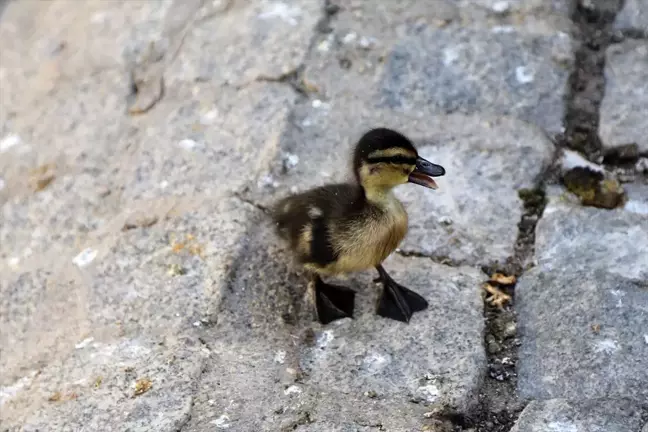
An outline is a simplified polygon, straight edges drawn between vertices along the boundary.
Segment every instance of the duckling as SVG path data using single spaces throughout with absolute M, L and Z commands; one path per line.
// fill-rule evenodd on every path
M 381 264 L 398 246 L 408 232 L 408 216 L 402 204 L 393 194 L 393 187 L 410 182 L 432 189 L 438 189 L 433 177 L 444 176 L 445 169 L 420 157 L 411 140 L 399 132 L 385 128 L 377 128 L 366 132 L 356 144 L 353 156 L 354 183 L 326 185 L 284 198 L 277 203 L 271 211 L 279 236 L 288 243 L 296 259 L 311 276 L 315 310 L 318 319 L 323 325 L 345 317 L 353 318 L 355 292 L 349 288 L 325 283 L 322 278 L 375 268 L 380 276 L 373 282 L 381 282 L 383 287 L 377 310 L 379 316 L 408 323 L 414 313 L 427 309 L 428 303 L 423 297 L 394 281 Z

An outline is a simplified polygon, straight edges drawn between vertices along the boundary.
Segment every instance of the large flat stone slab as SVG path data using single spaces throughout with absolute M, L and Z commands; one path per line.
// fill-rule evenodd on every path
M 234 280 L 223 294 L 217 314 L 218 324 L 214 331 L 204 331 L 204 338 L 216 354 L 208 361 L 189 430 L 200 430 L 225 415 L 234 429 L 275 430 L 280 425 L 302 425 L 300 430 L 334 430 L 357 421 L 380 423 L 387 425 L 423 425 L 426 420 L 423 415 L 432 406 L 450 407 L 465 412 L 475 407 L 485 364 L 485 355 L 482 345 L 483 333 L 482 304 L 479 287 L 482 277 L 479 271 L 468 267 L 454 268 L 432 263 L 429 259 L 394 256 L 387 261 L 386 267 L 396 279 L 425 296 L 431 302 L 428 310 L 415 316 L 408 325 L 381 318 L 374 314 L 379 289 L 371 281 L 375 274 L 364 273 L 342 282 L 358 291 L 354 318 L 322 326 L 314 321 L 306 290 L 306 278 L 297 278 L 289 256 L 270 230 L 263 224 L 249 233 L 257 240 L 247 245 L 248 251 L 233 268 Z M 245 377 L 253 374 L 260 378 L 252 383 Z
M 641 30 L 648 36 L 648 4 L 641 0 L 625 0 L 623 7 L 616 16 L 614 27 L 618 29 L 629 30 L 627 29 L 637 30 Z
M 228 2 L 230 6 L 208 19 L 196 23 L 185 39 L 177 58 L 165 76 L 170 83 L 178 81 L 208 81 L 219 84 L 243 85 L 258 79 L 275 79 L 294 71 L 304 62 L 318 21 L 324 17 L 324 13 L 321 2 L 314 0 L 301 0 L 292 2 L 272 1 L 246 3 Z
M 647 243 L 648 221 L 644 215 L 620 209 L 611 211 L 580 207 L 553 197 L 537 227 L 536 236 L 536 254 L 539 266 L 523 275 L 516 288 L 516 302 L 518 314 L 518 335 L 522 342 L 519 352 L 518 371 L 518 389 L 521 396 L 530 399 L 570 398 L 574 399 L 606 397 L 645 400 L 648 395 L 648 374 L 644 365 L 648 350 L 646 341 L 648 324 L 648 256 L 643 245 Z
M 0 389 L 3 429 L 35 432 L 42 430 L 77 430 L 100 431 L 135 430 L 178 431 L 186 422 L 191 411 L 192 394 L 201 371 L 201 366 L 206 355 L 200 343 L 195 338 L 183 337 L 164 340 L 153 340 L 137 337 L 114 340 L 91 340 L 81 341 L 69 356 L 52 362 L 38 372 L 32 372 L 16 382 Z M 137 381 L 142 383 L 139 388 L 148 390 L 137 396 Z
M 111 69 L 124 73 L 123 82 L 128 82 L 124 72 L 129 60 L 127 53 L 161 37 L 167 11 L 172 5 L 172 0 L 128 1 L 109 1 L 93 0 L 85 2 L 82 8 L 76 0 L 55 0 L 46 2 L 10 2 L 4 11 L 0 25 L 0 83 L 0 111 L 33 108 L 36 103 L 59 83 Z M 6 112 L 0 114 L 1 121 Z
M 515 119 L 473 115 L 429 116 L 421 119 L 376 109 L 368 111 L 362 101 L 344 99 L 318 105 L 302 105 L 297 108 L 293 127 L 286 131 L 281 142 L 282 156 L 275 161 L 269 174 L 260 178 L 257 186 L 252 188 L 253 196 L 261 202 L 269 205 L 283 195 L 332 182 L 352 180 L 350 154 L 356 140 L 369 128 L 383 126 L 395 128 L 415 140 L 423 156 L 446 167 L 447 175 L 438 179 L 439 189 L 432 191 L 409 184 L 399 187 L 396 192 L 402 199 L 410 216 L 410 230 L 402 246 L 404 251 L 424 254 L 461 263 L 477 264 L 498 260 L 505 261 L 512 253 L 518 229 L 508 221 L 520 219 L 523 204 L 518 195 L 518 189 L 534 187 L 540 173 L 551 161 L 554 147 L 542 131 L 533 125 Z
M 599 132 L 605 146 L 610 147 L 625 144 L 636 143 L 639 147 L 640 151 L 644 153 L 648 152 L 648 138 L 644 132 L 648 126 L 645 114 L 648 110 L 648 56 L 648 45 L 645 40 L 629 40 L 618 45 L 613 45 L 608 48 L 606 55 L 606 66 L 605 70 L 606 86 L 605 95 L 602 102 Z
M 134 132 L 130 141 L 130 158 L 120 169 L 125 188 L 123 194 L 124 199 L 133 200 L 164 196 L 185 196 L 202 193 L 219 195 L 236 191 L 261 171 L 265 171 L 279 151 L 279 138 L 283 132 L 295 99 L 295 94 L 288 86 L 274 83 L 254 83 L 240 90 L 230 88 L 216 89 L 212 84 L 200 83 L 193 85 L 178 83 L 167 90 L 165 97 L 148 115 L 133 118 Z
M 2 386 L 9 386 L 31 371 L 51 368 L 54 375 L 58 362 L 68 357 L 83 340 L 119 341 L 123 338 L 144 338 L 155 341 L 187 335 L 218 320 L 217 311 L 233 265 L 247 241 L 245 237 L 251 223 L 259 216 L 256 209 L 235 199 L 217 198 L 213 203 L 206 199 L 189 202 L 174 202 L 157 215 L 160 219 L 151 226 L 137 226 L 135 215 L 121 215 L 115 219 L 115 231 L 92 237 L 76 251 L 69 251 L 64 256 L 34 256 L 34 268 L 6 275 L 0 286 L 2 330 L 0 334 Z M 157 210 L 154 205 L 140 207 L 140 216 L 154 216 Z M 31 395 L 19 393 L 20 397 L 29 399 Z M 95 366 L 90 357 L 88 367 Z
M 568 1 L 544 2 L 539 1 L 505 2 L 468 0 L 455 2 L 435 2 L 433 6 L 418 2 L 385 2 L 378 5 L 360 2 L 345 3 L 331 21 L 329 32 L 318 35 L 304 74 L 310 86 L 321 98 L 362 97 L 372 106 L 380 105 L 417 114 L 445 114 L 457 111 L 465 113 L 485 112 L 517 116 L 546 128 L 552 133 L 561 130 L 566 82 L 573 64 L 573 41 L 570 36 L 571 23 L 569 18 L 573 4 Z
M 615 400 L 603 399 L 580 401 L 570 401 L 562 399 L 554 399 L 540 402 L 533 401 L 525 408 L 511 432 L 534 432 L 557 431 L 584 432 L 638 432 L 642 425 L 642 411 L 639 404 L 630 400 Z
M 620 277 L 635 280 L 648 280 L 648 251 L 644 246 L 648 241 L 648 220 L 644 214 L 620 209 L 606 211 L 591 207 L 582 207 L 571 203 L 558 196 L 552 196 L 536 228 L 536 258 L 540 267 L 549 272 L 562 272 L 567 262 L 571 268 L 601 270 Z M 632 196 L 638 198 L 648 193 L 648 185 L 635 185 Z
M 564 99 L 571 67 L 571 44 L 569 36 L 565 33 L 545 35 L 527 34 L 514 28 L 504 31 L 500 29 L 478 29 L 449 26 L 442 28 L 426 28 L 414 31 L 395 46 L 386 57 L 384 72 L 378 85 L 381 103 L 393 109 L 409 112 L 439 114 L 458 112 L 467 114 L 482 113 L 512 116 L 537 124 L 552 134 L 561 131 L 564 112 Z

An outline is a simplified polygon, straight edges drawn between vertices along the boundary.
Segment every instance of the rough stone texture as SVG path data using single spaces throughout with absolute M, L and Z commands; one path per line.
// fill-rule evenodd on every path
M 624 6 L 616 16 L 614 27 L 618 29 L 629 29 L 642 30 L 648 36 L 648 4 L 642 0 L 625 0 Z
M 84 7 L 80 7 L 77 0 L 56 0 L 43 3 L 38 1 L 10 2 L 4 11 L 0 23 L 0 38 L 4 41 L 0 56 L 0 122 L 7 113 L 2 113 L 5 109 L 10 112 L 20 108 L 28 109 L 39 103 L 42 98 L 59 83 L 111 69 L 122 70 L 127 66 L 127 53 L 156 38 L 161 34 L 162 24 L 167 11 L 172 4 L 172 0 L 128 1 L 114 1 L 92 0 L 84 2 Z
M 525 408 L 511 432 L 535 432 L 558 431 L 583 432 L 637 432 L 642 425 L 641 410 L 638 404 L 628 400 L 609 400 L 603 399 L 574 402 L 561 399 L 553 399 L 548 401 L 532 402 Z
M 186 334 L 197 345 L 193 331 L 218 320 L 217 313 L 222 291 L 226 289 L 230 268 L 245 244 L 248 225 L 256 219 L 257 210 L 236 200 L 220 200 L 213 204 L 201 199 L 199 210 L 191 209 L 196 203 L 173 202 L 160 216 L 160 222 L 150 228 L 133 228 L 119 235 L 96 235 L 87 246 L 97 251 L 96 260 L 79 270 L 71 262 L 74 254 L 55 261 L 32 263 L 36 269 L 19 273 L 0 284 L 1 313 L 0 354 L 1 384 L 5 393 L 31 371 L 51 369 L 53 375 L 61 363 L 68 365 L 70 353 L 80 341 L 91 338 L 113 345 L 129 344 L 129 339 L 150 338 L 145 343 L 156 347 L 157 341 L 172 340 Z M 30 385 L 23 404 L 3 406 L 3 414 L 12 419 L 27 407 L 37 406 L 41 398 L 40 393 L 32 393 L 35 387 Z M 73 360 L 81 370 L 94 370 L 97 366 L 93 356 Z M 184 406 L 182 416 L 176 412 L 166 419 L 159 419 L 162 430 L 164 421 L 187 415 L 190 406 Z M 150 363 L 150 368 L 163 367 L 165 362 L 156 360 Z M 181 376 L 171 376 L 163 380 L 185 380 L 194 378 Z M 117 403 L 112 395 L 104 395 L 106 404 Z M 122 418 L 122 423 L 113 422 L 116 429 L 120 423 L 125 428 L 130 420 Z M 122 217 L 118 219 L 119 228 L 131 218 Z M 194 367 L 193 359 L 179 368 Z M 145 420 L 158 410 L 149 413 L 139 413 Z M 179 390 L 186 396 L 192 392 L 185 387 Z M 152 215 L 154 209 L 149 206 L 147 215 Z M 164 212 L 170 219 L 164 222 Z M 140 362 L 147 363 L 145 356 Z M 200 361 L 195 368 L 200 369 Z
M 200 431 L 220 421 L 226 421 L 236 430 L 278 430 L 282 427 L 301 425 L 297 430 L 335 430 L 353 424 L 381 424 L 389 428 L 410 428 L 423 426 L 428 405 L 453 407 L 465 413 L 475 406 L 485 364 L 485 355 L 482 347 L 483 327 L 479 286 L 482 276 L 479 271 L 466 267 L 451 269 L 422 258 L 391 257 L 385 266 L 396 279 L 425 296 L 430 302 L 430 309 L 413 317 L 409 325 L 392 322 L 374 315 L 378 291 L 371 282 L 373 274 L 362 274 L 342 283 L 358 291 L 355 318 L 324 327 L 312 321 L 312 312 L 307 301 L 306 281 L 294 277 L 290 259 L 267 226 L 250 231 L 249 237 L 257 239 L 247 247 L 256 252 L 233 266 L 236 277 L 220 302 L 218 333 L 206 331 L 202 336 L 212 351 L 212 358 L 202 378 L 188 431 Z M 376 392 L 376 399 L 365 393 Z
M 284 75 L 294 71 L 302 64 L 306 56 L 316 24 L 324 15 L 321 2 L 316 0 L 248 2 L 235 2 L 228 0 L 229 5 L 224 12 L 198 23 L 185 38 L 182 49 L 167 76 L 170 83 L 180 80 L 189 82 L 202 81 L 235 85 L 242 85 L 257 79 L 277 79 Z
M 645 40 L 630 40 L 621 44 L 610 46 L 606 54 L 606 66 L 605 70 L 606 84 L 605 95 L 601 105 L 600 134 L 604 144 L 609 147 L 636 142 L 641 152 L 648 153 L 648 138 L 644 132 L 648 126 L 644 113 L 648 111 L 648 45 Z
M 396 194 L 404 201 L 410 217 L 410 231 L 402 246 L 405 251 L 425 254 L 462 263 L 476 264 L 498 260 L 503 261 L 512 254 L 518 230 L 507 221 L 520 219 L 523 204 L 518 195 L 518 189 L 533 187 L 542 170 L 550 163 L 554 146 L 538 128 L 518 120 L 475 115 L 471 116 L 456 115 L 427 117 L 423 120 L 380 110 L 366 110 L 362 101 L 340 100 L 314 108 L 310 105 L 299 106 L 294 121 L 302 127 L 287 132 L 283 144 L 283 158 L 276 161 L 271 172 L 254 191 L 255 198 L 267 204 L 288 193 L 333 181 L 350 180 L 350 152 L 354 143 L 367 128 L 383 125 L 396 128 L 415 139 L 422 156 L 447 168 L 446 176 L 438 179 L 439 189 L 432 191 L 410 184 L 399 187 Z M 291 154 L 299 160 L 295 166 L 285 166 Z
M 13 389 L 19 395 L 3 404 L 3 430 L 12 423 L 4 423 L 10 419 L 13 412 L 22 414 L 14 420 L 19 427 L 10 430 L 35 432 L 45 430 L 67 431 L 80 430 L 114 431 L 135 430 L 177 431 L 187 420 L 191 410 L 192 396 L 206 354 L 197 340 L 185 337 L 177 339 L 152 341 L 140 338 L 127 338 L 117 341 L 92 341 L 86 344 L 79 344 L 69 356 L 60 360 L 51 361 L 47 367 L 24 378 L 11 388 L 6 387 L 0 388 L 0 397 L 8 395 Z M 150 391 L 134 397 L 136 380 L 147 379 L 151 382 Z
M 567 261 L 573 269 L 586 268 L 603 270 L 614 275 L 634 280 L 648 280 L 648 251 L 643 245 L 648 243 L 648 220 L 645 215 L 619 210 L 603 211 L 589 207 L 576 206 L 554 195 L 537 226 L 536 239 L 536 257 L 539 267 L 549 272 L 559 272 Z M 637 185 L 633 194 L 639 195 L 640 189 L 647 193 L 648 186 Z
M 518 387 L 521 396 L 527 399 L 624 397 L 645 401 L 648 396 L 648 374 L 643 363 L 647 355 L 648 301 L 648 255 L 641 245 L 647 244 L 648 220 L 645 216 L 620 209 L 608 211 L 580 207 L 553 197 L 537 227 L 536 254 L 539 266 L 523 275 L 515 290 L 518 315 L 518 335 L 521 339 L 518 367 L 519 376 Z
M 417 31 L 393 48 L 387 57 L 383 76 L 379 84 L 382 104 L 394 109 L 412 112 L 437 113 L 460 112 L 470 114 L 478 112 L 514 116 L 534 123 L 553 133 L 560 132 L 564 113 L 563 104 L 567 81 L 571 67 L 571 49 L 569 36 L 565 33 L 554 35 L 529 35 L 514 29 L 507 31 L 473 29 L 450 26 L 442 29 L 425 28 Z

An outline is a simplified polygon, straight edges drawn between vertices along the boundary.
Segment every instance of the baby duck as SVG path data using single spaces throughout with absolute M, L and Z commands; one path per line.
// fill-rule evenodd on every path
M 378 315 L 407 323 L 414 312 L 422 311 L 429 305 L 423 297 L 395 282 L 381 264 L 398 246 L 408 231 L 408 216 L 402 204 L 391 191 L 394 187 L 409 182 L 433 189 L 438 188 L 432 177 L 444 176 L 445 169 L 420 157 L 411 141 L 399 132 L 385 128 L 376 128 L 365 133 L 356 145 L 353 157 L 353 166 L 356 182 L 352 184 L 336 184 L 319 187 L 285 198 L 277 203 L 271 212 L 280 237 L 288 242 L 298 262 L 311 274 L 317 318 L 323 324 L 346 317 L 353 318 L 355 292 L 349 288 L 325 283 L 322 278 L 375 268 L 380 276 L 373 282 L 381 282 L 384 287 L 377 310 Z

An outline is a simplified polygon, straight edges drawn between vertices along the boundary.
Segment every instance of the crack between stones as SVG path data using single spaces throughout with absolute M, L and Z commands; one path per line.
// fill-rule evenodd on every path
M 207 362 L 208 358 L 204 358 L 202 361 L 201 368 L 200 372 L 196 378 L 191 392 L 191 398 L 189 411 L 187 415 L 174 431 L 178 432 L 183 432 L 190 423 L 192 419 L 196 396 L 204 375 L 207 369 Z M 202 346 L 211 352 L 211 349 L 208 343 L 202 337 L 198 337 L 198 340 Z
M 601 162 L 603 154 L 603 145 L 598 132 L 600 120 L 600 108 L 605 92 L 605 52 L 610 45 L 619 41 L 615 39 L 612 28 L 618 9 L 614 11 L 594 9 L 588 9 L 578 2 L 572 17 L 572 21 L 577 28 L 576 37 L 580 45 L 575 53 L 575 65 L 572 73 L 568 81 L 569 88 L 565 103 L 566 110 L 564 118 L 565 132 L 562 144 L 585 155 L 590 161 Z

